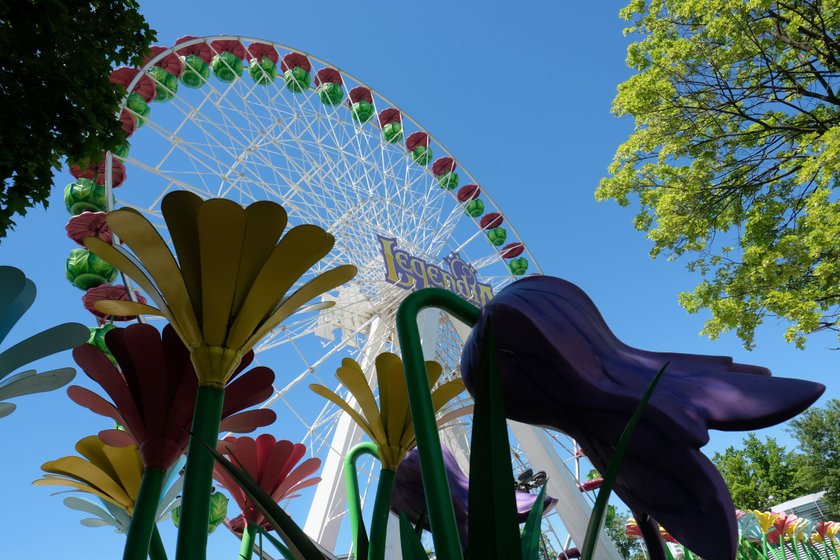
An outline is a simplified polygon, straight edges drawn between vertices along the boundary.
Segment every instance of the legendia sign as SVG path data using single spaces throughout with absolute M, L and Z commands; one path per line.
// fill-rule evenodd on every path
M 479 282 L 474 268 L 459 257 L 457 253 L 450 255 L 444 259 L 449 271 L 410 254 L 398 247 L 396 239 L 377 235 L 386 267 L 385 280 L 405 290 L 412 290 L 433 287 L 443 288 L 456 294 L 480 307 L 487 303 L 493 296 L 491 285 Z

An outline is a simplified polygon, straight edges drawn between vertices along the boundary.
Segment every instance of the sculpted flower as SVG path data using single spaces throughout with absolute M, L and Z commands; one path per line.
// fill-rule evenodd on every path
M 382 353 L 374 360 L 379 391 L 379 405 L 360 365 L 352 359 L 345 358 L 335 374 L 355 399 L 361 410 L 361 414 L 338 395 L 322 385 L 309 385 L 313 391 L 334 403 L 347 413 L 365 432 L 377 446 L 382 469 L 395 470 L 408 451 L 416 446 L 414 427 L 409 408 L 407 391 L 402 361 L 396 354 Z M 432 396 L 435 412 L 464 390 L 463 381 L 453 380 L 443 384 L 433 391 Z M 442 373 L 442 367 L 437 362 L 427 361 L 426 366 L 430 388 L 435 386 Z
M 415 447 L 406 456 L 397 469 L 390 509 L 397 514 L 403 512 L 414 525 L 422 520 L 425 530 L 431 530 L 426 512 L 426 503 L 420 468 L 419 455 Z M 469 542 L 469 477 L 462 472 L 450 450 L 442 445 L 444 465 L 452 497 L 462 549 L 466 550 Z M 515 495 L 518 523 L 524 523 L 539 496 L 517 490 Z M 543 512 L 547 511 L 556 503 L 556 499 L 546 496 L 544 501 Z
M 164 315 L 188 348 L 199 382 L 192 433 L 206 445 L 214 445 L 217 440 L 225 386 L 246 353 L 280 323 L 316 297 L 354 278 L 357 268 L 348 264 L 324 271 L 285 296 L 309 269 L 332 249 L 334 237 L 315 225 L 299 225 L 282 235 L 287 223 L 286 211 L 276 203 L 261 200 L 245 208 L 229 199 L 204 200 L 188 191 L 174 191 L 165 196 L 160 207 L 178 260 L 154 226 L 138 212 L 127 208 L 109 212 L 105 221 L 124 246 L 112 246 L 94 237 L 85 239 L 86 247 L 130 276 L 158 307 L 127 301 L 100 301 L 95 304 L 98 311 L 119 316 L 139 314 Z M 187 460 L 183 511 L 177 546 L 177 557 L 206 558 L 206 534 L 213 460 L 203 449 L 191 449 Z M 124 560 L 140 560 L 143 550 L 135 546 L 136 556 Z
M 133 512 L 140 485 L 143 467 L 138 446 L 116 447 L 108 446 L 97 436 L 89 436 L 76 443 L 76 449 L 84 458 L 76 456 L 69 456 L 45 463 L 40 467 L 48 474 L 32 483 L 39 486 L 51 485 L 68 486 L 84 493 L 95 495 L 103 500 L 120 508 L 130 516 Z
M 88 343 L 75 349 L 73 354 L 77 363 L 93 381 L 97 382 L 110 397 L 111 403 L 91 391 L 79 386 L 68 387 L 68 394 L 74 402 L 123 426 L 124 430 L 105 430 L 99 436 L 108 444 L 118 446 L 136 444 L 140 446 L 143 462 L 146 467 L 167 471 L 187 449 L 198 384 L 189 353 L 172 328 L 167 325 L 161 334 L 155 327 L 145 324 L 135 324 L 125 328 L 111 328 L 105 336 L 105 343 L 117 362 L 116 368 L 102 350 Z M 235 371 L 225 390 L 221 429 L 227 431 L 248 432 L 271 423 L 276 419 L 276 412 L 267 409 L 243 410 L 261 403 L 273 393 L 274 374 L 268 367 L 258 367 L 241 374 L 251 361 L 254 353 L 249 353 Z
M 230 460 L 244 469 L 275 502 L 295 497 L 297 492 L 320 482 L 320 477 L 310 477 L 321 467 L 321 460 L 313 457 L 300 462 L 307 450 L 304 445 L 285 440 L 276 440 L 272 435 L 264 434 L 254 439 L 247 437 L 228 437 L 218 444 L 219 452 L 230 456 Z M 246 557 L 250 557 L 256 527 L 259 526 L 266 530 L 272 530 L 271 526 L 258 510 L 245 492 L 226 471 L 217 464 L 214 470 L 214 477 L 219 484 L 229 492 L 243 513 L 230 521 L 230 527 L 235 533 L 243 537 L 242 550 Z
M 774 512 L 763 512 L 754 510 L 748 513 L 752 513 L 761 530 L 764 535 L 768 534 L 773 527 L 775 522 L 778 517 L 778 514 Z
M 4 401 L 19 396 L 55 390 L 69 383 L 75 375 L 73 368 L 63 368 L 39 373 L 34 368 L 9 376 L 16 370 L 39 359 L 69 349 L 86 341 L 89 335 L 88 329 L 79 323 L 65 323 L 36 334 L 0 352 L 0 401 Z M 12 329 L 34 302 L 36 291 L 35 285 L 19 269 L 8 266 L 0 266 L 0 342 L 4 341 Z M 16 409 L 16 405 L 8 402 L 0 402 L 0 417 L 8 416 Z
M 733 363 L 731 358 L 643 351 L 626 345 L 615 337 L 590 299 L 577 286 L 557 278 L 534 275 L 509 285 L 484 307 L 462 355 L 462 375 L 468 389 L 474 387 L 482 343 L 489 321 L 494 329 L 507 417 L 519 421 L 563 430 L 579 442 L 597 470 L 604 473 L 626 423 L 660 367 L 668 365 L 638 425 L 616 481 L 615 491 L 637 516 L 646 513 L 667 529 L 678 541 L 698 555 L 709 558 L 734 558 L 738 535 L 734 507 L 727 488 L 712 462 L 699 451 L 708 441 L 708 429 L 755 430 L 784 421 L 810 406 L 824 391 L 823 385 L 806 381 L 771 377 L 768 369 Z
M 284 298 L 287 291 L 316 263 L 332 249 L 334 238 L 316 225 L 302 225 L 291 229 L 281 238 L 287 222 L 286 212 L 280 205 L 266 201 L 256 202 L 247 208 L 227 199 L 204 200 L 188 191 L 175 191 L 164 197 L 161 207 L 177 257 L 177 261 L 154 226 L 139 213 L 128 208 L 107 213 L 107 225 L 134 254 L 121 247 L 114 247 L 94 237 L 87 238 L 84 243 L 91 251 L 114 265 L 134 280 L 156 304 L 157 308 L 130 301 L 100 301 L 95 306 L 100 312 L 121 316 L 141 314 L 161 315 L 166 318 L 190 350 L 202 386 L 223 387 L 245 353 L 270 331 L 307 302 L 353 278 L 357 269 L 350 265 L 340 266 L 317 276 Z

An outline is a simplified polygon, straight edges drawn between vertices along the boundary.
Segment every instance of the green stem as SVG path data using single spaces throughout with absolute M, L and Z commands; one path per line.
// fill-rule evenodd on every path
M 155 525 L 152 532 L 149 554 L 150 560 L 167 560 L 167 556 L 164 545 L 156 525 Z
M 285 560 L 295 560 L 294 556 L 288 548 L 281 542 L 276 538 L 266 531 L 261 527 L 257 527 L 257 529 L 260 533 L 261 536 L 265 536 L 266 539 L 274 545 L 281 554 Z
M 214 457 L 199 446 L 191 443 L 187 457 L 182 498 L 182 515 L 177 539 L 176 558 L 180 560 L 205 560 L 208 534 L 208 522 L 210 507 L 210 495 Z M 224 396 L 224 390 L 220 388 L 200 386 L 197 393 L 195 410 L 192 427 L 192 435 L 210 448 L 216 448 Z
M 402 352 L 412 419 L 414 425 L 430 525 L 437 557 L 449 560 L 459 560 L 463 559 L 451 494 L 443 462 L 441 446 L 436 423 L 417 321 L 419 311 L 429 307 L 435 307 L 446 311 L 471 327 L 477 322 L 481 310 L 450 292 L 437 288 L 426 288 L 413 293 L 404 299 L 397 312 L 397 326 L 399 341 Z
M 356 464 L 359 457 L 364 454 L 369 454 L 379 460 L 378 448 L 373 442 L 362 442 L 352 448 L 344 459 L 344 474 L 348 505 L 348 511 L 351 527 L 351 537 L 352 553 L 355 558 L 363 559 L 368 557 L 368 539 L 364 524 L 362 512 Z
M 238 560 L 250 560 L 253 555 L 254 539 L 257 532 L 257 528 L 256 525 L 246 521 L 246 526 L 243 532 Z
M 159 469 L 147 468 L 143 472 L 140 486 L 128 530 L 124 551 L 123 560 L 144 560 L 148 557 L 152 534 L 155 527 L 157 511 L 165 479 L 165 472 Z
M 379 480 L 372 514 L 371 525 L 369 554 L 368 556 L 369 560 L 384 560 L 388 520 L 390 512 L 390 506 L 396 471 L 389 469 L 381 469 L 379 475 Z

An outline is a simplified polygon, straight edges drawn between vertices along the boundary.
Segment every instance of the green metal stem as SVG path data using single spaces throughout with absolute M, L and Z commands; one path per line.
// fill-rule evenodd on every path
M 379 460 L 378 448 L 373 442 L 362 442 L 353 447 L 344 459 L 344 475 L 348 504 L 348 510 L 351 526 L 351 535 L 352 553 L 356 558 L 365 559 L 368 554 L 368 538 L 366 533 L 362 511 L 356 464 L 361 455 L 368 454 Z
M 180 560 L 205 560 L 208 534 L 208 522 L 210 507 L 210 495 L 214 457 L 200 447 L 191 443 L 188 451 L 182 498 L 182 515 L 177 539 L 176 558 Z M 215 448 L 217 443 L 224 396 L 224 390 L 220 388 L 200 386 L 197 393 L 195 410 L 191 434 L 210 448 Z
M 250 560 L 253 556 L 254 539 L 257 532 L 257 526 L 249 522 L 248 522 L 243 532 L 238 560 Z
M 387 531 L 388 519 L 390 512 L 390 506 L 396 471 L 389 469 L 380 469 L 379 478 L 375 500 L 372 514 L 371 525 L 369 553 L 368 560 L 384 560 Z
M 149 552 L 149 556 L 150 560 L 167 560 L 167 556 L 164 545 L 156 525 L 153 528 Z
M 261 536 L 265 536 L 266 539 L 274 545 L 281 554 L 285 560 L 295 560 L 295 557 L 287 547 L 275 537 L 261 527 L 256 527 Z
M 128 530 L 124 551 L 123 560 L 145 560 L 148 556 L 152 534 L 155 527 L 157 510 L 164 484 L 166 473 L 160 469 L 146 468 L 143 472 L 140 486 Z
M 426 288 L 413 293 L 404 299 L 397 312 L 397 327 L 400 346 L 402 352 L 412 419 L 414 424 L 430 524 L 437 557 L 449 560 L 463 560 L 452 499 L 443 463 L 441 446 L 436 423 L 417 321 L 418 315 L 425 308 L 434 307 L 444 310 L 471 327 L 477 322 L 480 312 L 478 308 L 450 292 L 439 288 Z

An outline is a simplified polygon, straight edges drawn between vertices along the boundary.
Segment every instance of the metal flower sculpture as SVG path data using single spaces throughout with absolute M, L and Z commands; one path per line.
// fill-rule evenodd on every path
M 68 388 L 68 394 L 73 401 L 97 414 L 106 416 L 122 426 L 125 430 L 105 430 L 99 434 L 106 443 L 116 446 L 139 444 L 145 468 L 167 471 L 187 449 L 198 384 L 188 351 L 171 327 L 165 326 L 162 333 L 149 324 L 135 324 L 125 328 L 112 328 L 105 334 L 105 343 L 117 362 L 118 369 L 112 364 L 105 353 L 94 345 L 86 344 L 75 349 L 73 355 L 80 368 L 108 394 L 112 402 L 87 389 L 75 385 Z M 273 394 L 274 372 L 263 365 L 241 374 L 253 359 L 253 352 L 248 352 L 226 385 L 221 426 L 221 430 L 245 433 L 270 424 L 276 419 L 276 413 L 269 409 L 243 410 L 261 403 Z
M 305 445 L 285 440 L 276 440 L 272 435 L 264 434 L 254 439 L 247 437 L 228 437 L 218 444 L 219 452 L 230 456 L 231 461 L 240 465 L 275 502 L 295 497 L 297 492 L 320 482 L 320 477 L 310 477 L 321 467 L 321 460 L 313 457 L 300 462 L 306 452 Z M 230 521 L 230 529 L 243 537 L 239 558 L 250 558 L 257 526 L 270 531 L 272 527 L 245 492 L 226 471 L 217 464 L 214 470 L 214 476 L 219 485 L 227 490 L 239 506 L 243 513 Z
M 152 533 L 155 511 L 163 486 L 165 474 L 187 449 L 198 387 L 198 383 L 188 350 L 168 324 L 161 334 L 154 326 L 137 324 L 125 328 L 112 328 L 105 336 L 105 342 L 119 368 L 115 367 L 104 352 L 89 343 L 75 349 L 73 354 L 77 363 L 89 377 L 103 388 L 113 402 L 109 402 L 90 390 L 77 386 L 68 387 L 68 394 L 74 402 L 123 426 L 125 430 L 106 430 L 100 433 L 102 440 L 113 446 L 139 445 L 144 466 L 142 495 L 128 535 L 127 547 L 138 548 L 147 547 Z M 276 419 L 276 412 L 266 409 L 242 410 L 261 403 L 273 393 L 274 372 L 266 367 L 258 367 L 238 376 L 253 360 L 253 352 L 248 352 L 228 381 L 224 395 L 221 429 L 239 432 L 248 432 L 271 423 Z
M 24 395 L 50 391 L 60 388 L 70 382 L 76 374 L 72 368 L 63 368 L 39 373 L 33 369 L 27 370 L 8 377 L 17 369 L 39 359 L 74 347 L 85 342 L 89 335 L 88 329 L 79 323 L 65 323 L 49 329 L 28 338 L 3 351 L 0 355 L 0 401 Z M 0 343 L 4 340 L 15 325 L 32 305 L 36 295 L 35 285 L 19 269 L 8 266 L 0 266 Z M 8 402 L 0 402 L 0 418 L 9 415 L 16 409 L 16 405 Z
M 168 193 L 160 205 L 178 261 L 154 226 L 137 212 L 126 208 L 107 213 L 107 225 L 132 252 L 91 237 L 84 240 L 88 248 L 132 278 L 158 307 L 127 301 L 97 301 L 98 311 L 120 316 L 139 314 L 163 315 L 167 319 L 189 349 L 199 382 L 192 432 L 203 444 L 213 446 L 217 438 L 225 384 L 244 356 L 261 338 L 314 298 L 354 278 L 357 268 L 345 264 L 317 275 L 286 296 L 303 275 L 333 248 L 334 237 L 315 225 L 299 225 L 284 234 L 288 215 L 280 205 L 265 200 L 244 207 L 228 199 L 203 199 L 185 190 Z M 205 558 L 206 531 L 213 460 L 202 448 L 188 454 L 183 511 L 177 549 L 178 558 Z
M 396 469 L 409 451 L 416 446 L 414 426 L 409 408 L 408 395 L 402 361 L 396 354 L 382 353 L 377 356 L 375 362 L 376 377 L 379 393 L 378 406 L 372 389 L 360 365 L 350 358 L 345 358 L 335 374 L 358 404 L 361 414 L 340 396 L 322 385 L 309 385 L 312 390 L 340 407 L 370 438 L 377 447 L 381 468 L 371 523 L 370 559 L 378 560 L 384 557 L 385 535 L 393 485 Z M 465 389 L 462 380 L 453 380 L 442 384 L 433 391 L 431 397 L 435 413 Z M 434 387 L 442 373 L 442 367 L 435 362 L 428 360 L 425 364 L 429 387 Z
M 419 456 L 416 448 L 409 451 L 397 469 L 390 509 L 397 514 L 403 512 L 413 524 L 422 523 L 423 529 L 430 530 L 427 514 L 427 507 L 421 475 Z M 462 548 L 466 551 L 469 540 L 468 528 L 469 524 L 469 477 L 462 472 L 450 450 L 442 445 L 443 459 L 454 507 Z M 516 491 L 517 522 L 522 523 L 526 521 L 531 510 L 539 496 L 526 492 Z M 546 496 L 543 507 L 544 512 L 549 510 L 556 503 L 556 499 Z
M 95 515 L 98 519 L 82 520 L 83 524 L 90 526 L 112 525 L 122 532 L 130 523 L 131 518 L 136 514 L 136 506 L 141 487 L 142 474 L 144 469 L 140 449 L 135 445 L 116 447 L 107 445 L 97 436 L 89 436 L 76 443 L 76 450 L 84 457 L 68 456 L 44 463 L 41 468 L 48 474 L 32 483 L 39 486 L 66 486 L 97 497 L 102 500 L 105 510 L 88 501 L 73 497 L 66 498 L 65 503 L 69 508 Z M 179 478 L 155 504 L 156 519 L 165 518 L 177 502 L 177 495 L 180 490 Z M 153 530 L 154 542 L 152 558 L 164 558 L 158 553 L 162 548 L 159 535 Z M 166 478 L 172 479 L 177 467 L 173 467 Z
M 706 558 L 734 558 L 739 537 L 734 508 L 728 489 L 712 463 L 699 450 L 708 440 L 708 429 L 750 430 L 778 424 L 804 410 L 825 391 L 822 385 L 806 381 L 773 377 L 762 367 L 732 363 L 732 358 L 643 351 L 626 345 L 615 337 L 590 299 L 577 286 L 557 278 L 536 275 L 516 282 L 503 289 L 484 307 L 462 355 L 462 375 L 468 388 L 474 387 L 480 348 L 488 321 L 493 323 L 507 416 L 513 420 L 560 429 L 579 441 L 596 468 L 604 473 L 623 428 L 656 372 L 667 362 L 667 367 L 638 425 L 614 489 L 636 516 L 647 513 L 690 550 Z
M 302 225 L 291 229 L 281 238 L 287 223 L 286 211 L 278 204 L 267 201 L 256 202 L 246 208 L 228 199 L 203 200 L 189 191 L 175 191 L 163 198 L 161 208 L 178 260 L 172 254 L 158 231 L 145 217 L 132 209 L 120 209 L 107 213 L 107 225 L 135 255 L 118 246 L 112 246 L 95 237 L 85 238 L 85 245 L 94 253 L 116 266 L 135 281 L 156 304 L 158 308 L 130 301 L 97 302 L 96 306 L 100 311 L 115 315 L 164 315 L 189 349 L 201 386 L 222 388 L 246 352 L 285 319 L 314 298 L 352 279 L 357 271 L 353 265 L 343 265 L 319 274 L 286 298 L 287 291 L 315 264 L 330 251 L 334 243 L 334 237 L 315 225 Z
M 391 353 L 382 353 L 377 356 L 375 363 L 377 383 L 379 390 L 379 405 L 360 365 L 350 358 L 345 358 L 335 374 L 358 403 L 362 413 L 357 412 L 349 403 L 326 387 L 315 384 L 309 386 L 313 391 L 336 404 L 358 424 L 378 447 L 379 457 L 383 469 L 394 471 L 402 461 L 409 450 L 415 447 L 414 428 L 409 407 L 402 361 L 399 356 Z M 433 391 L 432 396 L 435 413 L 465 389 L 462 380 L 453 380 L 442 384 Z M 442 373 L 441 364 L 427 360 L 426 367 L 430 387 L 434 387 Z

